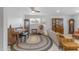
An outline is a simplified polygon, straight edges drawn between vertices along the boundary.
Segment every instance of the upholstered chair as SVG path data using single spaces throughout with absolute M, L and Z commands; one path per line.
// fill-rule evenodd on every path
M 42 25 L 41 24 L 37 30 L 37 33 L 40 34 L 44 34 L 44 26 Z
M 16 41 L 17 37 L 17 33 L 15 32 L 13 28 L 9 28 L 11 29 L 8 29 L 8 45 L 12 46 Z

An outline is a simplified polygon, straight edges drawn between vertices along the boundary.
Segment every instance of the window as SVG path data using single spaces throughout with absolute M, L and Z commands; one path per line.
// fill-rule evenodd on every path
M 31 18 L 30 20 L 30 24 L 39 24 L 41 20 L 39 19 L 41 18 Z

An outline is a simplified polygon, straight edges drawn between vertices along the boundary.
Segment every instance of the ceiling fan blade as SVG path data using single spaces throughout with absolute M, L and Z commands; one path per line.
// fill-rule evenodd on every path
M 39 10 L 35 10 L 35 7 L 30 7 L 32 11 L 39 12 L 41 11 Z
M 38 10 L 33 10 L 36 12 L 41 12 Z

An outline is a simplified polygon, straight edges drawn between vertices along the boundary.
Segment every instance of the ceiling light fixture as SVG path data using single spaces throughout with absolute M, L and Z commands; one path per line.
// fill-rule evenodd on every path
M 57 13 L 61 12 L 59 11 L 61 10 L 56 10 Z
M 35 11 L 32 11 L 32 13 L 35 13 Z

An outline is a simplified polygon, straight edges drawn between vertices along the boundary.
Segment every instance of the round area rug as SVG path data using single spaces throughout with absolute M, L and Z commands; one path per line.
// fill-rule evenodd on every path
M 27 39 L 25 43 L 23 42 L 17 43 L 19 44 L 14 44 L 12 48 L 12 50 L 19 51 L 44 51 L 49 49 L 52 45 L 52 41 L 49 37 L 42 35 L 30 35 L 28 39 Z

